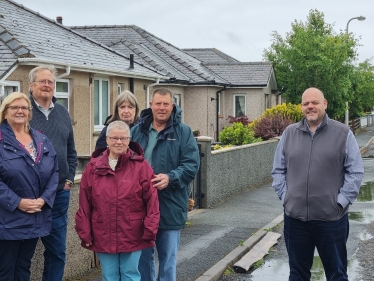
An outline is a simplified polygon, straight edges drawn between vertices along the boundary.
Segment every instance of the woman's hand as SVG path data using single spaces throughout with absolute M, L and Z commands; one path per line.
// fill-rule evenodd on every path
M 18 209 L 27 213 L 33 213 L 40 212 L 45 203 L 45 201 L 41 198 L 36 199 L 32 199 L 22 198 L 18 206 Z

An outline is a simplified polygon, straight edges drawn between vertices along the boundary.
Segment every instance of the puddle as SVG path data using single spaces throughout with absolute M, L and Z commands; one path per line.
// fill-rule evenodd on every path
M 357 212 L 349 212 L 348 215 L 349 219 L 352 220 L 364 223 L 369 223 L 373 221 L 374 221 L 374 210 L 365 210 L 367 211 Z
M 360 240 L 365 241 L 370 239 L 373 238 L 373 235 L 370 234 L 365 231 L 366 232 L 360 233 L 359 238 Z
M 289 274 L 289 267 L 288 262 L 281 260 L 276 260 L 272 259 L 267 261 L 260 267 L 251 273 L 251 281 L 265 281 L 284 280 L 288 280 Z M 313 265 L 311 271 L 311 281 L 322 281 L 326 280 L 322 262 L 319 256 L 315 256 L 313 261 Z M 359 262 L 355 259 L 353 259 L 348 261 L 348 274 L 350 280 L 354 280 L 358 275 Z
M 374 182 L 367 182 L 361 186 L 359 194 L 356 200 L 359 202 L 367 202 L 374 201 Z

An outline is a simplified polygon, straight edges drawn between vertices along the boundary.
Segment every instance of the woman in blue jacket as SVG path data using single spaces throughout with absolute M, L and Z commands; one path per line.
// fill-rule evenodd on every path
M 48 235 L 51 229 L 51 210 L 57 189 L 58 179 L 58 167 L 56 153 L 51 143 L 45 135 L 29 127 L 29 121 L 31 117 L 31 103 L 27 96 L 22 93 L 15 92 L 5 98 L 0 108 L 0 262 L 0 281 L 5 280 L 9 281 L 16 280 L 29 280 L 31 260 L 39 237 Z

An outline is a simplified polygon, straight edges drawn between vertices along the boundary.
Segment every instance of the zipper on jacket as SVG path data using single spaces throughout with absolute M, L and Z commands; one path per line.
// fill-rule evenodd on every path
M 309 158 L 308 165 L 307 184 L 306 200 L 307 214 L 307 222 L 309 219 L 309 183 L 310 169 L 313 150 L 313 145 L 315 133 L 313 134 L 312 134 L 308 132 L 310 134 L 311 138 L 311 142 Z

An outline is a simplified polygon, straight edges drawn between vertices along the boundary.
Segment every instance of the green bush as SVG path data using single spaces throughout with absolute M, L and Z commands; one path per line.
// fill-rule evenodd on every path
M 241 123 L 235 122 L 232 126 L 226 127 L 221 131 L 219 137 L 219 141 L 226 145 L 240 145 L 253 143 L 262 141 L 262 139 L 260 138 L 255 138 L 253 129 L 248 125 L 244 125 Z

